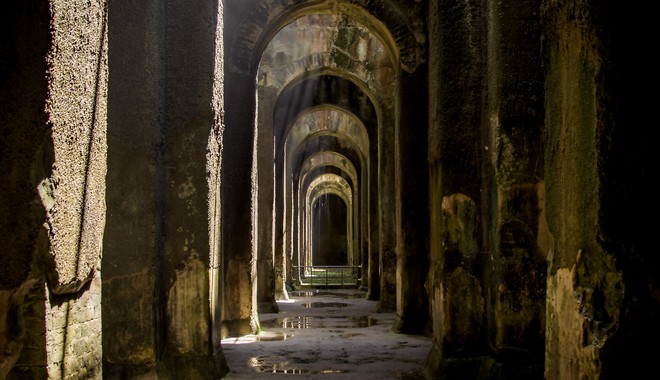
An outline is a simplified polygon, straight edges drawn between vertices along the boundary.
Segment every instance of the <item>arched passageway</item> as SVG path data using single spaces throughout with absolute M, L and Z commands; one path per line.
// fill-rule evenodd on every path
M 368 17 L 360 6 L 341 4 L 341 10 L 323 6 L 287 9 L 283 3 L 269 9 L 259 17 L 273 17 L 273 25 L 262 25 L 250 34 L 256 39 L 232 38 L 229 51 L 233 52 L 228 70 L 237 72 L 236 82 L 232 82 L 233 74 L 229 73 L 226 85 L 249 88 L 251 74 L 256 76 L 255 98 L 243 96 L 244 105 L 254 104 L 254 124 L 233 122 L 229 113 L 227 127 L 240 129 L 245 142 L 253 141 L 252 179 L 242 176 L 253 188 L 252 211 L 257 217 L 250 225 L 252 250 L 247 250 L 247 241 L 241 244 L 246 258 L 230 264 L 235 266 L 251 255 L 257 256 L 259 273 L 252 273 L 273 287 L 260 285 L 256 293 L 261 305 L 274 304 L 275 299 L 287 299 L 287 289 L 292 289 L 292 274 L 302 250 L 308 249 L 301 205 L 298 201 L 304 193 L 297 182 L 301 166 L 310 156 L 322 151 L 339 152 L 345 155 L 357 170 L 358 181 L 354 181 L 354 197 L 351 201 L 350 253 L 352 262 L 362 269 L 362 284 L 369 287 L 371 298 L 378 299 L 383 310 L 394 310 L 396 306 L 396 244 L 395 145 L 396 113 L 398 99 L 397 82 L 384 79 L 398 77 L 400 48 L 394 48 L 398 39 L 407 40 L 403 35 L 392 36 L 377 18 Z M 227 200 L 228 208 L 246 203 Z M 245 288 L 246 298 L 256 291 Z M 251 23 L 249 15 L 241 27 Z M 233 234 L 226 237 L 235 241 L 238 237 Z M 238 179 L 240 173 L 227 175 Z M 395 18 L 387 19 L 394 23 L 401 22 Z M 226 159 L 236 159 L 230 153 Z M 254 138 L 247 137 L 254 130 Z
M 650 13 L 619 2 L 578 1 L 238 0 L 149 0 L 134 2 L 44 0 L 3 2 L 0 14 L 0 198 L 0 378 L 220 378 L 228 372 L 221 338 L 266 332 L 271 322 L 261 319 L 305 296 L 296 270 L 320 257 L 333 263 L 330 252 L 341 251 L 341 260 L 357 268 L 359 287 L 347 302 L 331 302 L 335 314 L 347 304 L 368 303 L 389 332 L 432 339 L 424 369 L 431 378 L 618 378 L 653 372 L 659 338 L 658 256 L 653 248 L 653 224 L 635 214 L 653 199 L 652 105 L 636 84 L 649 82 L 647 51 L 630 42 L 649 35 Z M 370 343 L 352 331 L 341 338 L 366 343 L 360 353 L 372 353 Z M 307 325 L 326 314 L 300 314 Z M 309 300 L 303 308 L 329 307 Z

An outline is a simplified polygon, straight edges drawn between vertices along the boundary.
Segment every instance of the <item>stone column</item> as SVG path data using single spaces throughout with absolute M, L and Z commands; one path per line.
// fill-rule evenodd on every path
M 483 224 L 489 222 L 486 211 L 480 210 L 482 197 L 487 197 L 487 187 L 482 193 L 482 132 L 481 123 L 483 60 L 482 4 L 477 1 L 444 1 L 429 3 L 428 27 L 429 31 L 428 88 L 429 109 L 428 132 L 429 208 L 430 212 L 429 231 L 430 270 L 426 285 L 429 298 L 432 321 L 433 346 L 428 358 L 427 369 L 431 375 L 441 377 L 450 372 L 459 377 L 476 377 L 488 354 L 486 307 L 487 296 L 483 273 L 489 265 L 487 255 L 479 255 Z
M 256 138 L 257 178 L 256 188 L 257 221 L 255 225 L 255 231 L 257 262 L 257 293 L 258 311 L 262 313 L 273 313 L 279 310 L 276 301 L 276 270 L 274 266 L 273 226 L 274 212 L 274 143 L 273 120 L 273 105 L 276 95 L 272 89 L 259 85 L 258 90 L 257 134 Z
M 103 295 L 104 310 L 109 313 L 104 322 L 104 367 L 108 377 L 151 376 L 174 378 L 219 378 L 228 371 L 217 336 L 217 300 L 210 297 L 218 293 L 210 288 L 217 279 L 217 223 L 210 217 L 209 206 L 217 196 L 218 183 L 207 177 L 207 169 L 218 166 L 219 149 L 217 138 L 221 116 L 222 37 L 222 7 L 215 1 L 209 0 L 192 7 L 186 1 L 148 2 L 138 6 L 116 3 L 110 7 L 110 45 L 111 87 L 109 93 L 109 184 L 108 207 L 113 223 L 108 229 L 103 266 L 108 268 L 107 290 Z
M 225 83 L 226 125 L 223 139 L 224 143 L 222 166 L 222 243 L 225 267 L 225 299 L 232 302 L 225 302 L 223 318 L 223 336 L 238 336 L 255 332 L 257 328 L 256 301 L 256 261 L 253 257 L 254 251 L 252 222 L 255 217 L 256 207 L 253 203 L 253 156 L 254 150 L 256 87 L 254 73 L 232 71 L 226 72 Z
M 109 7 L 108 22 L 113 25 L 109 30 L 109 65 L 108 114 L 108 152 L 107 195 L 106 200 L 108 212 L 104 243 L 103 262 L 103 323 L 104 373 L 111 378 L 131 368 L 128 373 L 150 373 L 156 375 L 156 365 L 160 352 L 162 296 L 160 292 L 158 267 L 160 262 L 162 227 L 162 190 L 157 186 L 159 166 L 157 162 L 158 148 L 161 144 L 159 119 L 161 106 L 162 45 L 159 35 L 162 31 L 159 2 L 149 1 L 136 8 L 114 3 Z
M 274 221 L 275 225 L 274 232 L 274 256 L 275 278 L 275 289 L 276 299 L 284 300 L 288 300 L 288 293 L 286 287 L 287 283 L 291 281 L 291 273 L 287 271 L 287 253 L 284 244 L 284 231 L 286 228 L 284 218 L 284 201 L 283 186 L 284 176 L 283 174 L 284 158 L 275 161 L 276 168 L 275 171 L 276 175 L 275 184 L 275 200 Z
M 376 301 L 380 299 L 380 242 L 380 238 L 379 227 L 380 221 L 378 209 L 378 179 L 377 172 L 378 154 L 377 152 L 378 148 L 377 139 L 372 138 L 370 142 L 369 163 L 369 175 L 368 182 L 363 185 L 368 186 L 369 190 L 368 197 L 368 207 L 369 235 L 368 263 L 367 267 L 362 269 L 367 271 L 367 281 L 368 291 L 366 298 L 370 300 Z
M 490 236 L 494 237 L 489 251 L 493 253 L 493 275 L 491 285 L 493 316 L 491 336 L 494 347 L 502 355 L 516 358 L 516 367 L 509 370 L 543 376 L 546 271 L 545 264 L 547 252 L 540 249 L 538 244 L 540 219 L 539 212 L 544 206 L 538 193 L 541 189 L 543 153 L 541 144 L 543 133 L 543 72 L 540 54 L 541 46 L 540 0 L 524 0 L 512 5 L 490 0 L 487 5 L 488 15 L 487 34 L 488 38 L 487 107 L 490 140 L 487 146 L 495 183 L 490 193 L 497 206 L 491 210 Z
M 421 65 L 412 73 L 402 72 L 401 85 L 401 104 L 397 126 L 396 149 L 397 159 L 396 176 L 397 222 L 397 243 L 397 319 L 393 329 L 398 332 L 410 334 L 424 334 L 429 320 L 428 298 L 425 287 L 429 266 L 427 246 L 428 230 L 428 193 L 429 189 L 427 163 L 427 104 L 417 101 L 419 96 L 424 96 L 427 84 L 427 66 Z
M 162 32 L 164 67 L 162 100 L 165 112 L 161 115 L 161 156 L 157 160 L 157 173 L 162 175 L 155 184 L 162 192 L 162 261 L 160 266 L 161 284 L 164 306 L 162 310 L 165 336 L 163 341 L 164 357 L 160 376 L 212 378 L 223 375 L 227 369 L 221 347 L 212 345 L 211 333 L 210 284 L 210 241 L 208 211 L 209 186 L 207 180 L 207 157 L 209 136 L 221 117 L 215 104 L 222 90 L 216 86 L 222 74 L 220 59 L 222 26 L 222 10 L 216 0 L 199 1 L 193 6 L 185 0 L 170 0 L 163 8 L 165 18 Z
M 396 280 L 397 265 L 396 248 L 397 243 L 396 239 L 397 233 L 395 198 L 395 167 L 396 163 L 395 146 L 395 119 L 394 104 L 390 103 L 383 108 L 383 115 L 378 128 L 378 200 L 379 236 L 379 256 L 380 296 L 378 304 L 378 310 L 383 312 L 396 311 L 396 293 L 397 289 Z M 394 97 L 391 101 L 399 101 Z

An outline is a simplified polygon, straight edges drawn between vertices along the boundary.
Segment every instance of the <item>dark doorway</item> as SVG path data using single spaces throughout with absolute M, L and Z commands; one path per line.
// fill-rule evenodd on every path
M 312 233 L 312 262 L 314 266 L 341 265 L 348 265 L 347 250 L 347 209 L 346 204 L 339 196 L 332 194 L 323 194 L 315 201 L 313 206 Z

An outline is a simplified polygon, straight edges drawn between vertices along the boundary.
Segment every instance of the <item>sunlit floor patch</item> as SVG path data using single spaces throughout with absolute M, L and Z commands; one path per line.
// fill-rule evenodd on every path
M 281 332 L 276 332 L 264 331 L 258 334 L 250 334 L 239 337 L 226 338 L 221 341 L 221 344 L 244 344 L 257 342 L 280 341 L 286 340 L 294 336 L 292 334 L 288 334 Z

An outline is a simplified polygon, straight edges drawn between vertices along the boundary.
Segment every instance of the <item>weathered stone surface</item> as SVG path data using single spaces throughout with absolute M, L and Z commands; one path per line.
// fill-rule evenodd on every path
M 101 286 L 100 271 L 95 271 L 92 279 L 85 287 L 83 292 L 75 297 L 61 296 L 46 292 L 46 347 L 48 375 L 48 379 L 63 378 L 79 378 L 102 379 L 102 346 L 98 344 L 102 339 L 101 296 Z M 19 362 L 16 367 L 21 367 Z M 33 363 L 37 366 L 41 363 Z
M 46 259 L 47 274 L 52 291 L 58 294 L 77 292 L 94 274 L 100 258 L 105 221 L 105 201 L 107 106 L 107 22 L 105 1 L 52 1 L 51 8 L 52 15 L 51 26 L 52 39 L 50 52 L 47 57 L 49 83 L 46 104 L 47 123 L 52 129 L 54 162 L 52 174 L 40 183 L 39 190 L 41 199 L 46 209 L 50 241 L 49 255 Z
M 152 318 L 143 318 L 143 316 L 156 314 L 153 296 L 154 292 L 153 283 L 154 273 L 149 270 L 103 280 L 103 297 L 106 301 L 103 310 L 103 328 L 106 333 L 103 336 L 103 354 L 107 369 L 111 369 L 112 365 L 123 363 L 154 363 L 157 358 L 155 345 L 156 333 Z M 126 305 L 123 307 L 110 307 L 108 300 L 112 300 L 112 305 Z
M 433 326 L 434 347 L 429 357 L 428 368 L 435 377 L 447 366 L 452 366 L 451 358 L 457 356 L 481 355 L 484 346 L 486 329 L 485 320 L 486 306 L 480 279 L 476 276 L 474 263 L 477 252 L 476 206 L 473 200 L 464 194 L 453 194 L 442 199 L 442 209 L 441 220 L 435 220 L 438 229 L 440 249 L 432 253 L 427 289 L 432 295 L 430 301 Z
M 501 191 L 498 195 L 500 222 L 497 238 L 499 246 L 495 256 L 496 267 L 494 271 L 497 280 L 495 305 L 497 330 L 495 338 L 496 347 L 508 350 L 515 349 L 526 354 L 534 353 L 540 358 L 544 349 L 546 277 L 547 268 L 546 259 L 546 252 L 539 250 L 538 225 L 541 206 L 536 185 L 513 185 L 508 191 Z
M 208 355 L 210 348 L 208 344 L 209 328 L 208 322 L 199 316 L 208 314 L 208 295 L 207 291 L 208 279 L 208 266 L 201 262 L 198 257 L 191 256 L 181 270 L 177 271 L 176 278 L 168 292 L 168 299 L 167 306 L 169 347 L 178 354 L 192 352 Z
M 168 378 L 220 378 L 228 371 L 219 344 L 224 300 L 221 285 L 226 280 L 221 253 L 221 173 L 223 149 L 224 108 L 223 67 L 223 2 L 207 1 L 191 6 L 187 1 L 149 1 L 137 3 L 117 3 L 110 7 L 110 54 L 109 123 L 108 180 L 115 184 L 108 191 L 108 222 L 104 250 L 104 326 L 104 369 L 108 378 L 141 377 Z
M 481 287 L 478 279 L 463 268 L 459 267 L 446 275 L 446 292 L 443 312 L 444 316 L 443 336 L 443 350 L 450 355 L 457 352 L 466 353 L 481 345 L 483 337 L 485 305 Z

